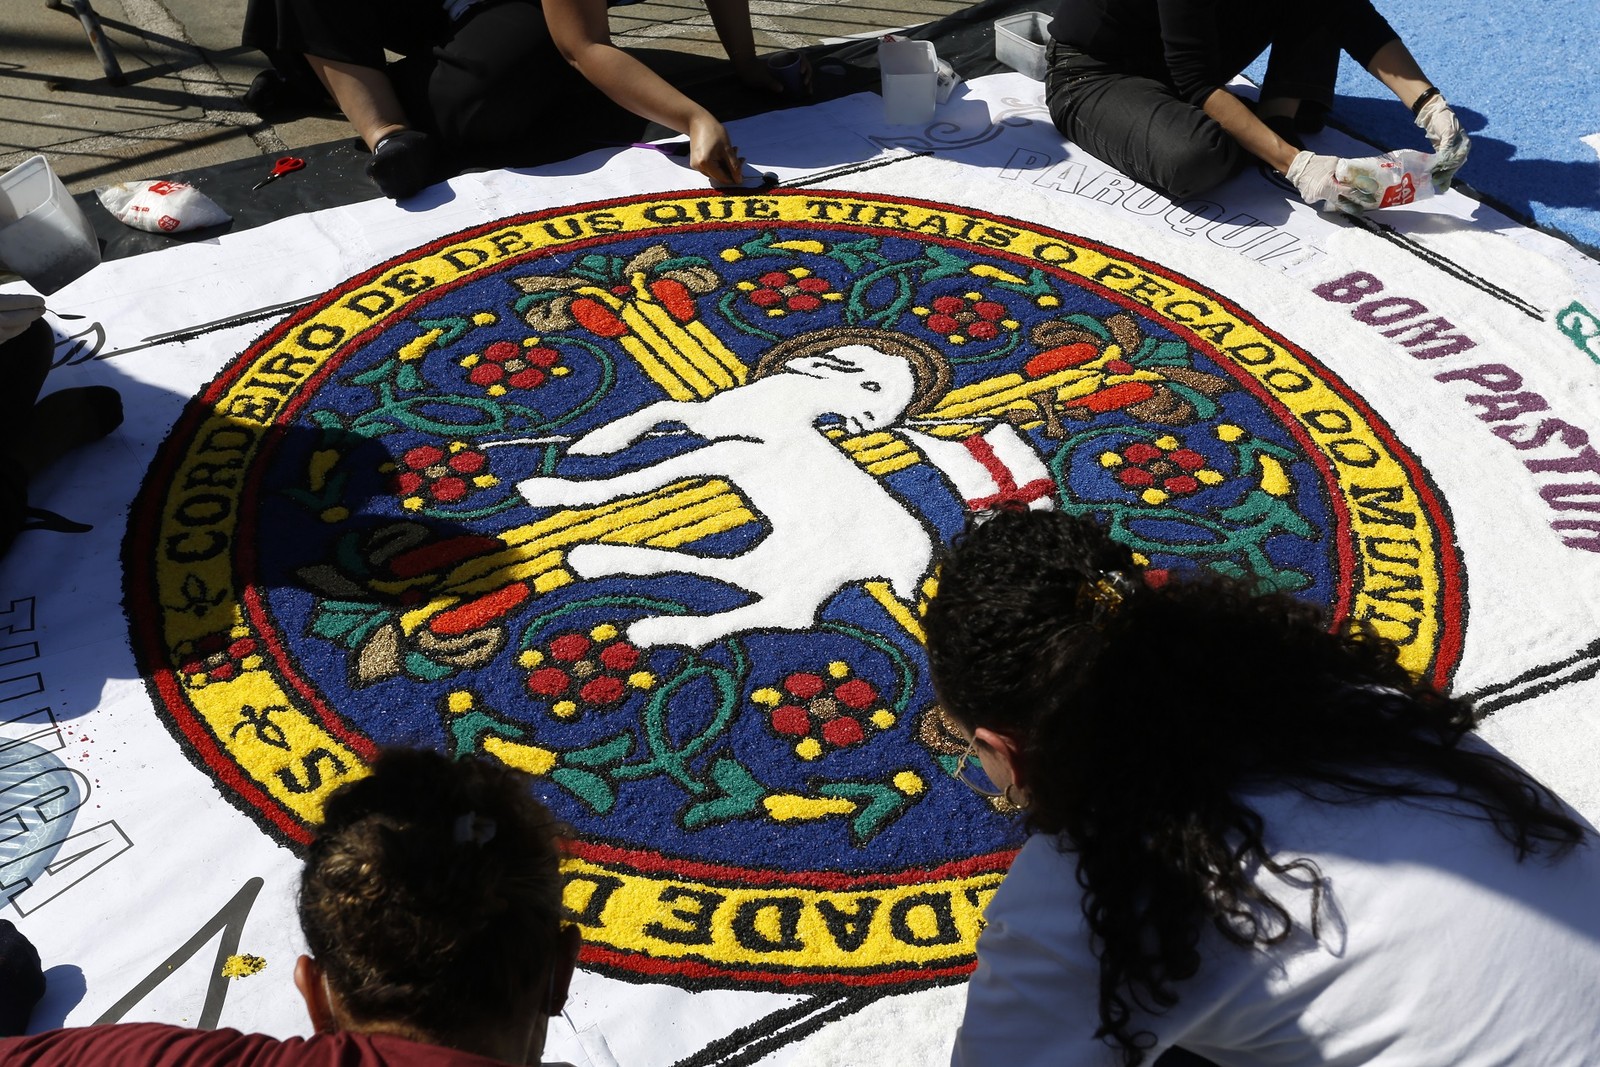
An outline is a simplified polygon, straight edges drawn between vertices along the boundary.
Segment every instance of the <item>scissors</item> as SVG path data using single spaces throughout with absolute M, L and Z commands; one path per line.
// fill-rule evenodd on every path
M 269 183 L 289 173 L 303 169 L 306 165 L 304 159 L 298 157 L 286 156 L 277 159 L 269 175 L 252 187 L 252 191 L 258 190 Z

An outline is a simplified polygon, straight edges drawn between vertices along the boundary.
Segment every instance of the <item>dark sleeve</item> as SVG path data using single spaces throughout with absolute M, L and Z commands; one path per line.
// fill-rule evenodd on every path
M 1220 59 L 1223 53 L 1220 44 L 1215 0 L 1156 0 L 1164 59 L 1179 97 L 1198 107 L 1216 89 L 1226 84 L 1232 74 L 1222 72 Z
M 46 991 L 40 956 L 32 943 L 7 920 L 0 919 L 0 1037 L 20 1034 L 26 1031 L 31 1012 Z M 0 473 L 0 554 L 4 551 L 24 520 L 26 507 L 26 479 L 8 472 Z M 8 342 L 0 348 L 7 355 L 11 346 Z M 10 468 L 9 456 L 4 466 Z
M 268 1067 L 307 1062 L 303 1054 L 306 1043 L 299 1039 L 279 1040 L 257 1034 L 245 1034 L 229 1029 L 205 1031 L 154 1023 L 131 1023 L 62 1029 L 27 1037 L 0 1040 L 0 1063 L 8 1067 L 182 1067 Z
M 1398 34 L 1369 0 L 1357 0 L 1349 5 L 1341 20 L 1340 38 L 1341 46 L 1362 69 L 1369 67 L 1376 51 L 1388 42 L 1398 39 Z

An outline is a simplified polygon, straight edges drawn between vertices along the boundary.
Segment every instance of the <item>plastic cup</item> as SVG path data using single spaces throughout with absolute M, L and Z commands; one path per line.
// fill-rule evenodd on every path
M 0 177 L 0 262 L 46 296 L 59 290 L 100 263 L 99 243 L 91 225 L 43 156 L 29 158 Z
M 765 61 L 768 68 L 781 84 L 785 96 L 794 97 L 804 96 L 806 92 L 805 75 L 807 65 L 804 57 L 799 51 L 782 51 L 766 56 Z
M 881 41 L 878 46 L 878 59 L 880 68 L 886 121 L 891 124 L 925 125 L 933 120 L 937 103 L 938 59 L 932 42 L 918 41 Z

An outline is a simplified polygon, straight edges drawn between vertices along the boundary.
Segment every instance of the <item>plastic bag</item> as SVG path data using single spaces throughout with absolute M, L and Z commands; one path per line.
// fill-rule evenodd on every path
M 119 221 L 133 228 L 158 233 L 173 233 L 209 227 L 231 221 L 231 216 L 208 197 L 187 183 L 163 180 L 120 183 L 96 190 L 100 202 Z
M 1336 181 L 1361 189 L 1374 198 L 1376 208 L 1403 206 L 1435 195 L 1435 188 L 1430 176 L 1435 157 L 1431 154 L 1416 150 L 1405 149 L 1374 157 L 1340 161 L 1335 171 Z

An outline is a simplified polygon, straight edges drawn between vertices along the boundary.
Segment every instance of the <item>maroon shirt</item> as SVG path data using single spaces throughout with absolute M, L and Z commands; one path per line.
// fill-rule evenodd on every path
M 0 1039 L 0 1063 L 8 1067 L 242 1067 L 503 1067 L 501 1062 L 478 1055 L 381 1034 L 340 1033 L 282 1040 L 228 1029 L 206 1031 L 155 1023 L 131 1023 L 63 1029 L 28 1037 Z

